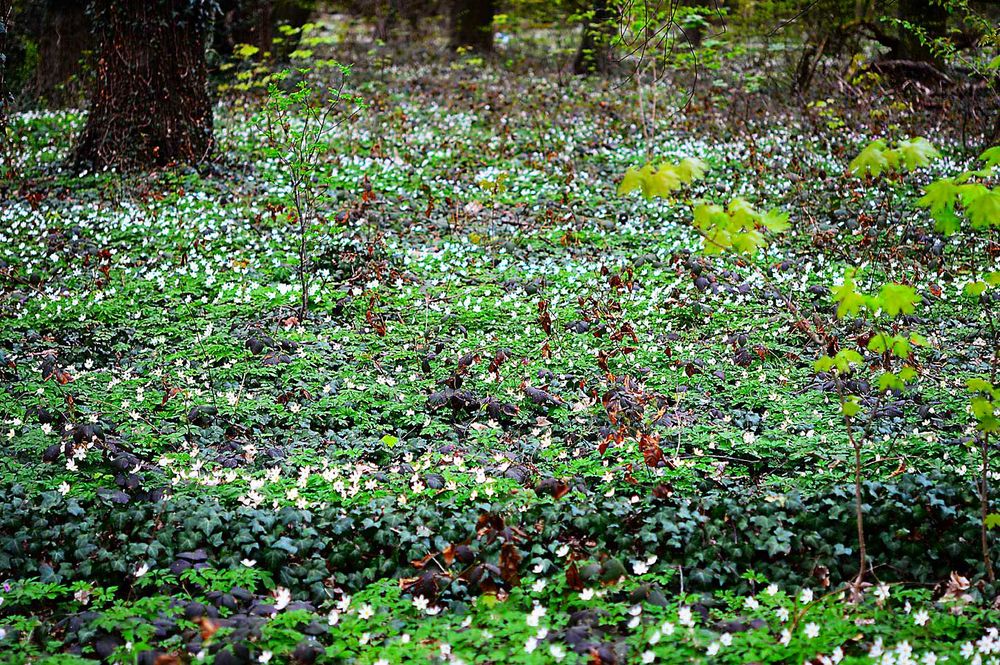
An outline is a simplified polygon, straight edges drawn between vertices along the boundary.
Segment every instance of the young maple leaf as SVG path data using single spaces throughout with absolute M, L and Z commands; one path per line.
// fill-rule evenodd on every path
M 834 301 L 838 303 L 837 317 L 842 318 L 847 314 L 855 315 L 864 307 L 868 304 L 868 297 L 856 291 L 853 271 L 848 271 L 845 275 L 843 284 L 833 289 L 832 294 Z
M 693 213 L 694 223 L 696 227 L 702 230 L 707 230 L 715 226 L 719 226 L 728 219 L 728 215 L 721 206 L 702 201 L 695 205 Z
M 979 230 L 990 228 L 1000 227 L 1000 187 L 996 187 L 991 190 L 984 188 L 976 196 L 970 200 L 966 198 L 966 213 L 974 229 Z
M 705 162 L 697 158 L 691 157 L 686 157 L 674 168 L 683 183 L 688 184 L 703 177 L 704 174 L 708 167 Z
M 781 233 L 788 230 L 791 226 L 788 221 L 789 217 L 789 212 L 775 208 L 760 216 L 760 223 L 772 233 Z
M 681 184 L 681 179 L 673 166 L 668 164 L 661 164 L 654 169 L 650 166 L 644 167 L 644 170 L 649 169 L 644 175 L 643 186 L 643 194 L 647 199 L 651 199 L 655 197 L 667 197 L 672 192 L 680 188 Z
M 890 283 L 882 286 L 879 293 L 878 302 L 881 307 L 889 316 L 894 317 L 900 314 L 911 314 L 915 310 L 915 306 L 921 299 L 913 287 L 900 284 Z
M 917 206 L 930 209 L 932 216 L 944 210 L 952 210 L 960 192 L 959 187 L 952 178 L 943 178 L 929 184 L 926 188 L 924 195 L 915 202 Z
M 940 156 L 939 151 L 928 141 L 922 137 L 917 137 L 907 140 L 898 142 L 896 149 L 903 164 L 906 169 L 911 170 L 918 167 L 926 166 L 934 159 Z
M 849 164 L 850 173 L 860 178 L 867 172 L 876 177 L 886 170 L 891 168 L 889 151 L 887 150 L 885 140 L 877 139 L 868 144 Z
M 732 247 L 738 252 L 745 254 L 751 255 L 755 254 L 758 249 L 767 242 L 761 233 L 755 230 L 739 232 L 732 240 Z
M 626 194 L 642 187 L 642 179 L 639 170 L 633 166 L 627 169 L 622 181 L 619 185 L 617 192 L 620 195 Z
M 1000 145 L 989 148 L 979 156 L 980 160 L 986 162 L 986 168 L 991 169 L 999 164 L 1000 164 Z
M 761 217 L 759 214 L 747 200 L 740 198 L 734 198 L 730 203 L 728 207 L 728 212 L 731 218 L 737 227 L 741 229 L 753 229 L 757 220 Z

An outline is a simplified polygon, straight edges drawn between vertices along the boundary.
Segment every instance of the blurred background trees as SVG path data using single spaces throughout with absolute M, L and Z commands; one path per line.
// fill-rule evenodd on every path
M 242 71 L 232 64 L 250 57 L 260 62 L 302 64 L 310 23 L 320 18 L 344 26 L 343 43 L 369 40 L 368 53 L 383 60 L 395 50 L 408 50 L 433 63 L 471 56 L 524 60 L 568 74 L 594 75 L 647 87 L 668 77 L 676 90 L 722 81 L 737 93 L 769 94 L 773 100 L 806 104 L 833 91 L 861 98 L 874 85 L 902 85 L 925 92 L 948 85 L 958 92 L 947 104 L 966 104 L 977 122 L 984 122 L 997 97 L 1000 6 L 987 0 L 642 0 L 149 0 L 2 0 L 0 44 L 5 55 L 0 72 L 10 106 L 15 109 L 77 107 L 91 110 L 76 156 L 97 165 L 158 164 L 201 159 L 211 153 L 211 100 Z M 710 103 L 726 103 L 723 94 Z

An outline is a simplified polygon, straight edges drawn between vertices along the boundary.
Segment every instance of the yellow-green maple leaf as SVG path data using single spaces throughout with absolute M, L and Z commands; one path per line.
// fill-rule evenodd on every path
M 881 139 L 877 139 L 868 144 L 849 164 L 849 172 L 858 177 L 862 177 L 866 172 L 876 177 L 886 170 L 891 168 L 889 157 L 887 153 L 885 141 Z
M 911 139 L 898 142 L 896 150 L 903 165 L 909 170 L 927 165 L 941 154 L 929 141 L 922 137 L 911 138 Z

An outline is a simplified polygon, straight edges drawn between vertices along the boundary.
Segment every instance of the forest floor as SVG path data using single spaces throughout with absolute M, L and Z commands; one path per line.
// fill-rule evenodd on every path
M 996 248 L 986 236 L 941 236 L 915 201 L 930 181 L 976 165 L 978 153 L 907 101 L 882 99 L 878 114 L 831 102 L 794 113 L 710 87 L 682 110 L 664 85 L 658 116 L 642 118 L 633 88 L 530 70 L 524 63 L 459 58 L 440 63 L 367 61 L 348 81 L 369 107 L 331 130 L 312 190 L 324 197 L 318 221 L 305 235 L 309 308 L 300 312 L 300 233 L 289 204 L 291 182 L 233 91 L 217 107 L 218 160 L 208 165 L 139 177 L 71 172 L 61 166 L 83 115 L 72 111 L 26 113 L 14 119 L 24 183 L 0 208 L 0 414 L 4 439 L 0 504 L 0 660 L 155 662 L 517 662 L 966 662 L 1000 650 L 979 539 L 978 468 L 966 382 L 995 371 L 985 310 L 961 292 L 980 270 L 996 270 Z M 875 292 L 884 281 L 911 284 L 921 298 L 915 313 L 893 324 L 927 339 L 915 353 L 919 378 L 904 390 L 879 393 L 869 372 L 850 379 L 871 417 L 864 427 L 863 472 L 869 563 L 863 600 L 848 604 L 844 585 L 857 575 L 853 451 L 832 379 L 813 368 L 832 343 L 864 351 L 871 324 L 836 320 L 831 293 L 855 265 L 860 289 Z M 706 254 L 692 223 L 692 201 L 737 199 L 789 212 L 791 228 L 753 258 Z M 875 181 L 852 177 L 847 164 L 872 138 L 921 135 L 942 152 L 928 167 Z M 628 167 L 697 157 L 708 166 L 703 177 L 664 199 L 616 193 Z

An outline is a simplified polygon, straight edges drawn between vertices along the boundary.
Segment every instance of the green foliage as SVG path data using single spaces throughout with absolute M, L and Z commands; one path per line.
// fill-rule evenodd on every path
M 631 167 L 627 170 L 617 190 L 619 195 L 627 194 L 639 189 L 647 200 L 658 197 L 667 197 L 682 187 L 702 178 L 708 166 L 698 158 L 688 157 L 675 164 L 668 163 L 652 164 L 645 164 L 641 168 Z
M 339 85 L 320 92 L 302 78 L 289 90 L 283 84 L 294 75 L 289 69 L 275 75 L 268 86 L 268 95 L 260 112 L 252 119 L 263 139 L 261 150 L 263 156 L 281 164 L 289 185 L 283 204 L 294 213 L 292 220 L 296 227 L 298 262 L 297 269 L 300 294 L 299 318 L 304 320 L 308 313 L 311 267 L 310 258 L 319 210 L 330 202 L 329 186 L 332 182 L 325 163 L 328 157 L 329 145 L 325 136 L 340 124 L 350 121 L 366 107 L 361 97 L 343 91 L 351 67 L 337 63 L 341 79 Z M 306 69 L 296 70 L 299 76 L 309 73 Z
M 851 174 L 861 178 L 867 174 L 876 177 L 886 172 L 893 172 L 903 170 L 913 170 L 927 165 L 939 156 L 939 151 L 923 137 L 917 137 L 897 142 L 895 148 L 890 149 L 884 139 L 878 139 L 871 142 L 850 162 L 848 169 Z
M 970 399 L 970 411 L 977 424 L 977 429 L 984 433 L 996 433 L 1000 432 L 1000 388 L 995 388 L 992 383 L 982 378 L 972 378 L 967 383 L 967 388 L 972 395 Z
M 832 290 L 833 299 L 838 304 L 837 317 L 856 316 L 864 311 L 874 316 L 881 312 L 892 318 L 913 313 L 917 304 L 921 301 L 921 297 L 911 285 L 888 283 L 881 286 L 878 295 L 867 295 L 857 290 L 856 269 L 848 269 L 841 284 Z
M 946 30 L 938 29 L 929 31 L 927 26 L 911 21 L 908 16 L 884 16 L 883 21 L 898 27 L 904 35 L 916 41 L 937 61 L 955 69 L 961 69 L 971 72 L 986 84 L 993 94 L 997 92 L 995 72 L 1000 65 L 1000 56 L 996 53 L 1000 45 L 1000 29 L 994 16 L 976 3 L 969 0 L 936 0 L 933 4 L 942 8 L 948 14 L 948 22 L 952 27 Z M 961 45 L 968 35 L 974 36 L 975 46 L 971 48 Z M 964 35 L 960 40 L 954 37 L 959 34 Z
M 165 567 L 184 551 L 205 550 L 213 567 L 185 578 L 222 591 L 227 583 L 269 577 L 298 596 L 318 601 L 327 596 L 327 564 L 335 566 L 335 582 L 355 592 L 385 575 L 405 577 L 433 544 L 418 534 L 422 527 L 441 536 L 440 547 L 475 537 L 481 510 L 477 504 L 439 496 L 408 507 L 399 506 L 392 497 L 376 498 L 346 516 L 338 507 L 313 510 L 232 508 L 208 496 L 177 497 L 164 504 L 121 506 L 108 501 L 56 498 L 42 510 L 42 500 L 25 497 L 21 488 L 14 488 L 0 505 L 0 571 L 20 570 L 22 578 L 49 577 L 31 593 L 66 598 L 78 582 L 119 578 L 150 558 Z M 637 543 L 647 543 L 664 569 L 683 564 L 690 588 L 709 589 L 725 584 L 743 588 L 742 573 L 750 567 L 774 581 L 788 584 L 807 577 L 815 565 L 828 566 L 833 584 L 851 578 L 851 556 L 842 549 L 851 510 L 850 491 L 842 485 L 816 495 L 753 496 L 733 489 L 720 490 L 707 483 L 698 496 L 661 499 L 647 494 L 635 503 L 627 496 L 573 493 L 561 499 L 495 506 L 512 526 L 527 528 L 531 539 L 518 545 L 525 550 L 561 540 L 569 533 L 585 534 L 596 551 L 627 551 Z M 871 522 L 877 528 L 901 529 L 953 543 L 971 543 L 978 524 L 972 487 L 941 477 L 906 475 L 893 482 L 866 484 Z M 906 540 L 890 539 L 872 545 L 883 560 L 897 561 L 905 575 L 946 578 L 966 558 L 974 558 L 973 546 L 928 550 L 918 538 Z M 113 527 L 129 545 L 125 553 L 109 547 L 100 534 Z M 776 534 L 778 547 L 773 560 L 759 559 Z M 240 561 L 246 558 L 257 560 L 257 569 L 247 573 Z M 919 496 L 927 508 L 912 513 Z M 201 528 L 208 517 L 217 517 L 207 529 Z M 559 565 L 550 554 L 541 555 L 552 565 Z M 147 523 L 163 525 L 150 533 Z M 24 536 L 31 527 L 34 538 Z
M 967 283 L 963 288 L 964 295 L 977 300 L 989 291 L 1000 285 L 1000 271 L 992 271 L 985 274 L 982 279 Z
M 319 644 L 318 662 L 434 662 L 448 644 L 456 661 L 530 662 L 587 660 L 565 646 L 572 616 L 598 616 L 585 639 L 620 649 L 618 659 L 637 663 L 647 650 L 665 662 L 813 662 L 841 646 L 847 661 L 866 659 L 873 638 L 889 636 L 957 658 L 956 639 L 978 639 L 976 624 L 997 614 L 975 605 L 991 588 L 975 579 L 955 605 L 928 590 L 951 573 L 977 578 L 975 497 L 969 478 L 957 472 L 974 453 L 959 445 L 967 396 L 951 387 L 983 367 L 979 345 L 969 345 L 970 302 L 926 295 L 952 278 L 980 300 L 997 276 L 964 273 L 966 259 L 916 266 L 912 285 L 891 282 L 921 249 L 876 214 L 857 216 L 863 234 L 831 237 L 827 219 L 858 192 L 820 173 L 837 162 L 836 136 L 757 133 L 753 151 L 733 151 L 728 139 L 697 143 L 714 168 L 697 192 L 753 191 L 754 198 L 695 204 L 705 235 L 726 232 L 728 261 L 695 254 L 686 204 L 645 206 L 640 199 L 606 202 L 607 183 L 588 177 L 642 148 L 587 115 L 591 89 L 566 97 L 549 80 L 540 86 L 551 123 L 539 129 L 488 99 L 478 77 L 452 89 L 447 107 L 428 103 L 422 85 L 375 96 L 396 105 L 371 124 L 328 133 L 302 187 L 321 192 L 301 265 L 284 145 L 223 114 L 218 115 L 238 162 L 257 161 L 234 178 L 155 174 L 141 189 L 156 193 L 115 207 L 106 192 L 66 180 L 71 196 L 10 201 L 12 223 L 0 251 L 5 289 L 1 369 L 6 450 L 0 468 L 9 484 L 0 503 L 0 574 L 17 578 L 0 611 L 14 653 L 88 650 L 87 631 L 134 637 L 135 648 L 185 651 L 205 627 L 169 601 L 217 608 L 225 625 L 202 645 L 207 663 L 244 628 L 228 620 L 290 593 L 296 605 L 253 620 L 246 661 L 309 662 L 296 648 Z M 797 586 L 846 583 L 857 573 L 846 422 L 867 453 L 861 495 L 880 578 L 908 586 L 846 607 L 836 593 L 799 602 Z M 61 451 L 91 424 L 143 459 L 103 460 L 96 446 L 68 470 L 64 451 L 51 466 L 37 461 L 52 446 Z M 19 121 L 18 132 L 37 163 L 55 153 L 53 135 L 70 134 L 81 116 L 72 112 Z M 684 198 L 685 184 L 705 175 L 698 161 L 633 175 L 632 190 Z M 302 75 L 314 96 L 299 95 L 293 73 L 277 84 L 292 132 L 315 119 L 305 107 L 325 97 L 314 73 Z M 876 232 L 885 235 L 884 262 L 848 276 L 831 305 L 825 286 Z M 609 421 L 641 410 L 650 438 L 606 441 Z M 711 614 L 656 642 L 651 633 L 695 602 Z M 295 321 L 297 265 L 312 266 L 311 317 Z M 935 334 L 935 351 L 916 364 L 922 338 L 906 329 L 917 311 Z M 506 543 L 520 556 L 518 586 L 496 573 Z M 879 185 L 890 213 L 909 185 L 896 177 Z M 765 208 L 770 200 L 795 213 L 796 231 L 766 253 L 760 249 L 789 229 L 789 214 Z M 536 602 L 547 609 L 544 640 L 525 620 Z M 160 609 L 177 620 L 177 628 L 147 640 Z M 690 148 L 686 134 L 657 134 L 671 155 Z M 137 478 L 169 492 L 158 502 L 132 489 Z M 903 611 L 904 601 L 932 612 L 925 625 Z M 226 595 L 236 586 L 253 594 L 235 610 Z M 942 474 L 893 473 L 901 461 Z M 359 214 L 354 191 L 362 188 L 375 202 Z M 581 134 L 610 150 L 580 151 Z M 571 156 L 564 170 L 535 156 Z M 384 338 L 372 332 L 380 316 L 389 326 Z M 512 131 L 494 142 L 501 117 Z M 123 645 L 111 660 L 134 661 Z M 872 191 L 856 200 L 867 214 Z M 811 374 L 807 360 L 826 351 Z M 802 634 L 815 621 L 820 636 Z
M 939 151 L 928 141 L 922 137 L 917 137 L 906 140 L 902 140 L 897 143 L 896 152 L 899 154 L 898 159 L 902 167 L 908 170 L 912 170 L 929 165 L 932 161 L 940 156 Z
M 735 198 L 725 207 L 704 201 L 696 203 L 693 210 L 693 226 L 703 238 L 703 249 L 708 255 L 730 251 L 741 254 L 752 255 L 768 244 L 768 235 L 776 235 L 782 233 L 790 228 L 788 213 L 774 208 L 766 212 L 757 211 L 750 202 L 740 198 Z
M 860 152 L 849 164 L 849 171 L 856 176 L 861 176 L 867 173 L 876 177 L 893 168 L 898 161 L 896 151 L 888 150 L 883 139 L 874 140 Z
M 965 171 L 953 177 L 941 178 L 931 183 L 925 188 L 924 193 L 916 202 L 916 206 L 928 209 L 935 222 L 935 230 L 947 236 L 952 235 L 961 230 L 963 216 L 972 230 L 981 231 L 1000 228 L 1000 186 L 989 187 L 982 182 L 972 180 L 978 176 L 982 178 L 989 177 L 1000 158 L 1000 146 L 985 151 L 979 159 L 987 163 L 983 170 L 976 171 Z
M 875 320 L 881 315 L 893 319 L 913 313 L 921 298 L 912 286 L 892 283 L 882 285 L 877 295 L 868 295 L 857 290 L 856 269 L 847 269 L 841 285 L 832 290 L 833 299 L 837 304 L 837 318 L 866 315 Z M 865 346 L 865 350 L 883 357 L 882 365 L 886 368 L 874 380 L 880 394 L 889 391 L 902 391 L 917 378 L 917 373 L 912 364 L 913 346 L 927 346 L 927 340 L 918 333 L 907 334 L 891 333 L 875 327 Z M 857 418 L 863 410 L 860 396 L 844 393 L 844 377 L 853 373 L 855 369 L 865 365 L 865 359 L 857 350 L 842 347 L 835 355 L 825 355 L 814 361 L 814 371 L 819 372 L 832 372 L 837 382 L 842 415 L 847 419 Z M 891 358 L 904 362 L 895 372 L 887 367 Z M 852 438 L 856 445 L 861 446 L 858 438 Z
M 853 366 L 862 364 L 863 360 L 862 356 L 856 351 L 849 349 L 842 349 L 833 356 L 824 356 L 815 361 L 814 366 L 816 371 L 823 372 L 834 370 L 841 374 L 849 374 Z
M 994 146 L 984 151 L 978 158 L 986 163 L 986 168 L 991 169 L 995 168 L 1000 162 L 1000 146 Z

